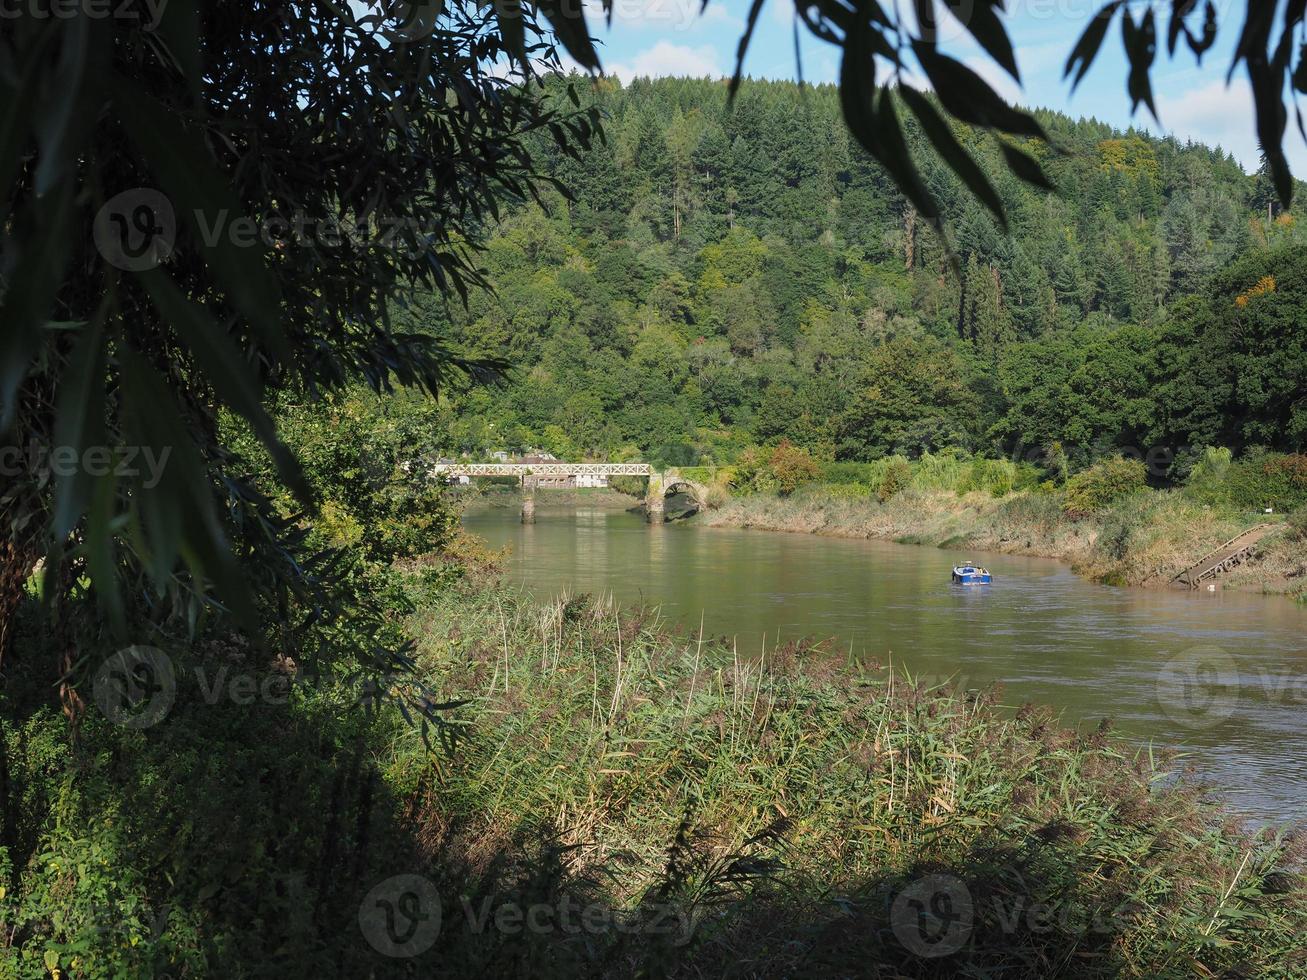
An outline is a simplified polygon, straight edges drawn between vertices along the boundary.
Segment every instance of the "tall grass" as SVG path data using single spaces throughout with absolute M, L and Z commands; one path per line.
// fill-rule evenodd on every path
M 823 466 L 821 481 L 830 486 L 861 488 L 866 495 L 887 499 L 894 494 L 882 492 L 887 480 L 896 470 L 905 470 L 906 476 L 900 488 L 911 487 L 919 490 L 964 493 L 980 491 L 999 497 L 1023 488 L 1033 487 L 1039 482 L 1040 472 L 1034 466 L 1003 459 L 991 459 L 954 453 L 924 454 L 915 460 L 895 455 L 868 462 L 842 462 L 828 463 Z
M 1193 787 L 1163 779 L 1165 763 L 1115 742 L 1105 728 L 1071 732 L 1042 711 L 997 712 L 989 694 L 937 688 L 811 644 L 791 643 L 748 662 L 722 640 L 668 632 L 655 613 L 579 596 L 541 606 L 484 580 L 411 575 L 417 667 L 462 733 L 454 747 L 434 750 L 394 713 L 359 713 L 341 685 L 297 689 L 287 704 L 209 702 L 181 683 L 169 718 L 147 731 L 118 729 L 91 715 L 75 743 L 52 710 L 32 710 L 1 691 L 7 800 L 0 855 L 0 976 L 24 978 L 193 977 L 650 976 L 1086 977 L 1301 976 L 1307 968 L 1307 909 L 1299 838 L 1241 828 Z M 398 874 L 427 880 L 441 908 L 438 937 L 411 958 L 389 956 L 368 943 L 359 922 L 366 895 Z M 907 901 L 941 879 L 970 920 L 940 922 L 957 944 L 922 955 L 920 919 Z M 521 908 L 570 904 L 602 913 L 597 928 L 522 928 Z M 255 665 L 216 645 L 210 665 Z
M 705 896 L 691 911 L 699 930 L 670 965 L 700 975 L 785 975 L 800 971 L 872 976 L 1179 976 L 1239 969 L 1273 977 L 1307 969 L 1307 894 L 1302 890 L 1300 845 L 1273 832 L 1247 833 L 1190 786 L 1162 781 L 1165 762 L 1112 740 L 1106 728 L 1075 733 L 1037 709 L 1001 714 L 988 695 L 931 687 L 879 667 L 851 668 L 837 652 L 796 642 L 768 652 L 757 662 L 741 661 L 724 642 L 666 634 L 655 613 L 579 597 L 538 608 L 511 593 L 479 590 L 442 600 L 421 615 L 422 663 L 450 697 L 475 698 L 471 737 L 446 777 L 437 820 L 464 824 L 488 840 L 509 841 L 526 826 L 548 823 L 575 852 L 574 873 L 609 881 L 608 900 L 630 909 L 667 890 L 668 850 L 694 840 L 698 856 L 685 867 L 709 868 L 712 855 L 733 855 L 736 875 L 728 882 L 678 883 L 676 894 Z M 889 913 L 896 893 L 931 874 L 960 882 L 976 911 L 962 948 L 943 960 L 923 959 L 907 948 Z

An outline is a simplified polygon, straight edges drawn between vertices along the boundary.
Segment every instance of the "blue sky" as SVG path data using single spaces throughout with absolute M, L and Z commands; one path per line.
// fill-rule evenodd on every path
M 1022 88 L 988 59 L 955 21 L 942 37 L 944 49 L 971 65 L 1006 97 L 1019 104 L 1057 109 L 1075 116 L 1091 116 L 1124 128 L 1131 124 L 1224 148 L 1251 170 L 1259 162 L 1249 90 L 1241 72 L 1227 89 L 1225 78 L 1242 19 L 1243 0 L 1217 0 L 1221 26 L 1218 43 L 1199 69 L 1182 42 L 1173 62 L 1160 49 L 1153 76 L 1161 124 L 1155 123 L 1144 106 L 1132 118 L 1125 90 L 1126 67 L 1118 23 L 1114 23 L 1096 63 L 1074 95 L 1061 73 L 1068 53 L 1103 0 L 1008 0 L 1007 24 L 1024 78 Z M 729 75 L 734 66 L 736 45 L 743 31 L 747 0 L 710 0 L 706 12 L 699 14 L 700 0 L 615 0 L 612 28 L 604 25 L 597 0 L 587 1 L 605 70 L 626 80 L 639 75 Z M 757 78 L 796 78 L 792 25 L 794 0 L 767 0 L 746 61 L 746 72 Z M 800 31 L 804 74 L 809 81 L 834 81 L 839 52 Z M 1296 175 L 1307 176 L 1307 150 L 1292 123 L 1285 144 Z

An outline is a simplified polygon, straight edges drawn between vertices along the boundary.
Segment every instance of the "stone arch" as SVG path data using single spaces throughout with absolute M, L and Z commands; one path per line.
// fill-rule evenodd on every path
M 707 487 L 684 477 L 673 470 L 660 474 L 651 474 L 646 500 L 646 509 L 651 520 L 661 519 L 665 512 L 665 498 L 676 493 L 685 493 L 694 503 L 693 513 L 706 509 L 708 498 Z

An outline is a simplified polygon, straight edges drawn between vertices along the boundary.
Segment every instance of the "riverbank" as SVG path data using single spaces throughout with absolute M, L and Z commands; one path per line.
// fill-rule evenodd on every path
M 1217 545 L 1267 518 L 1220 509 L 1191 500 L 1179 492 L 1146 490 L 1125 497 L 1098 514 L 1069 515 L 1059 495 L 1035 489 L 995 497 L 983 491 L 964 493 L 907 488 L 885 501 L 831 487 L 810 484 L 787 498 L 765 493 L 734 497 L 697 519 L 708 525 L 879 539 L 965 551 L 978 550 L 1051 558 L 1069 563 L 1080 574 L 1111 585 L 1162 586 Z M 1287 524 L 1258 544 L 1255 560 L 1218 580 L 1218 587 L 1299 596 L 1307 589 L 1307 546 Z
M 1186 976 L 1199 972 L 1290 976 L 1307 966 L 1307 895 L 1297 874 L 1302 856 L 1271 835 L 1249 835 L 1191 785 L 1164 781 L 1167 761 L 1117 742 L 1105 729 L 1077 732 L 1061 728 L 1046 710 L 1024 709 L 1014 717 L 995 711 L 989 696 L 926 688 L 880 668 L 844 668 L 835 652 L 785 645 L 758 663 L 741 662 L 723 645 L 666 633 L 653 610 L 623 609 L 582 596 L 537 607 L 515 592 L 468 582 L 425 607 L 414 619 L 419 663 L 440 697 L 469 700 L 469 738 L 415 815 L 437 852 L 471 853 L 475 866 L 494 874 L 493 854 L 514 853 L 523 840 L 543 841 L 568 859 L 550 888 L 604 882 L 603 900 L 638 916 L 669 900 L 691 932 L 683 947 L 636 935 L 598 943 L 608 959 L 697 975 L 1036 976 Z M 504 960 L 506 940 L 482 936 L 468 967 Z M 422 764 L 416 756 L 402 763 L 405 781 L 420 785 Z
M 873 664 L 847 665 L 837 651 L 790 643 L 743 662 L 728 644 L 668 631 L 655 612 L 573 596 L 539 606 L 495 579 L 496 556 L 471 538 L 457 538 L 448 557 L 415 563 L 395 578 L 397 616 L 414 642 L 411 676 L 396 677 L 389 702 L 364 711 L 349 677 L 287 678 L 287 664 L 230 641 L 167 654 L 167 699 L 141 724 L 116 724 L 98 710 L 87 713 L 74 740 L 57 708 L 0 690 L 4 772 L 19 801 L 1 844 L 0 975 L 26 978 L 197 975 L 660 977 L 720 976 L 1295 977 L 1307 970 L 1307 839 L 1243 826 L 1194 783 L 1170 780 L 1168 758 L 1116 740 L 1107 729 L 1067 730 L 1046 709 L 997 710 L 994 693 L 931 687 Z M 441 724 L 413 724 L 419 704 L 434 705 Z

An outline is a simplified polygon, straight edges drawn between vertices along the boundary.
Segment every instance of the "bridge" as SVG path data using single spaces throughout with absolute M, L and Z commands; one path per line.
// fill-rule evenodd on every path
M 632 476 L 647 477 L 649 481 L 644 503 L 651 524 L 665 521 L 665 500 L 668 495 L 680 492 L 688 493 L 698 509 L 706 505 L 707 496 L 706 487 L 683 477 L 675 468 L 660 473 L 647 463 L 633 462 L 601 462 L 579 463 L 556 461 L 523 463 L 436 463 L 429 468 L 432 476 L 455 477 L 495 477 L 512 476 L 520 479 L 525 490 L 529 477 L 558 476 Z M 524 523 L 534 523 L 535 503 L 532 491 L 523 500 L 522 519 Z
M 1274 523 L 1263 523 L 1243 532 L 1204 555 L 1200 560 L 1172 579 L 1172 585 L 1197 589 L 1203 580 L 1227 572 L 1245 562 L 1250 555 L 1253 548 L 1263 537 L 1282 526 Z
M 654 471 L 649 463 L 571 463 L 558 461 L 554 462 L 524 463 L 439 463 L 432 465 L 431 472 L 436 475 L 480 477 L 513 476 L 524 478 L 528 476 L 576 476 L 580 475 L 609 476 L 621 475 L 650 476 Z

